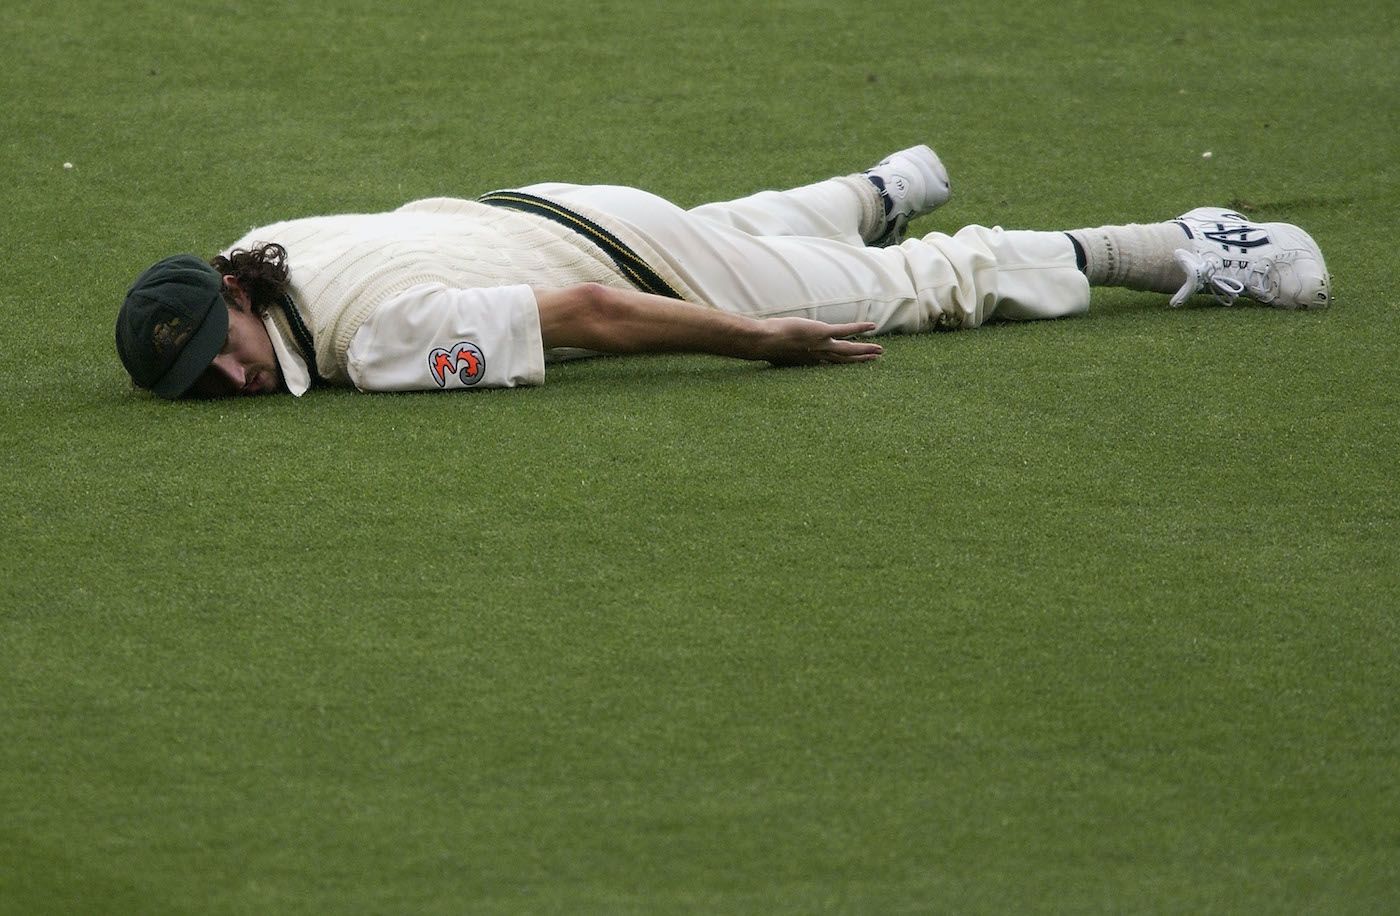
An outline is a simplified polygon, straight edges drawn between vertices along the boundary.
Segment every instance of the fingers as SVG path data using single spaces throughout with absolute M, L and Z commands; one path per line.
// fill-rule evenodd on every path
M 845 363 L 870 361 L 878 358 L 884 352 L 881 345 L 869 342 L 846 340 L 845 338 L 874 331 L 876 324 L 872 322 L 853 322 L 829 325 L 826 330 L 830 336 L 817 348 L 817 358 L 823 363 Z
M 815 353 L 819 361 L 830 363 L 864 362 L 876 359 L 883 353 L 883 349 L 879 344 L 833 339 L 826 340 L 824 346 Z
M 852 322 L 840 324 L 827 324 L 827 330 L 832 338 L 843 338 L 873 332 L 877 326 L 874 322 Z

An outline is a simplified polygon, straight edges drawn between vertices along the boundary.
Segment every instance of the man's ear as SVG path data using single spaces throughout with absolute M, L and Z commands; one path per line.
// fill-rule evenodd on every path
M 227 289 L 241 310 L 247 311 L 251 311 L 251 299 L 247 292 L 244 290 L 236 277 L 232 275 L 223 275 L 222 280 L 223 284 Z

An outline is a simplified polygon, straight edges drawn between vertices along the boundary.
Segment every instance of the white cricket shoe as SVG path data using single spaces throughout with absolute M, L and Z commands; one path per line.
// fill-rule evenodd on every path
M 889 155 L 864 173 L 877 189 L 885 206 L 887 221 L 882 233 L 868 244 L 879 248 L 902 242 L 904 231 L 910 221 L 931 212 L 950 199 L 950 185 L 947 171 L 934 151 L 926 145 L 919 145 Z
M 1186 280 L 1170 302 L 1172 307 L 1180 306 L 1188 297 L 1199 291 L 1211 292 L 1223 305 L 1231 305 L 1239 296 L 1284 309 L 1318 309 L 1330 304 L 1330 281 L 1321 251 L 1313 239 L 1299 227 L 1283 223 L 1253 223 L 1241 214 L 1221 208 L 1197 208 L 1174 220 L 1192 241 L 1191 247 L 1175 250 L 1175 260 L 1186 271 Z

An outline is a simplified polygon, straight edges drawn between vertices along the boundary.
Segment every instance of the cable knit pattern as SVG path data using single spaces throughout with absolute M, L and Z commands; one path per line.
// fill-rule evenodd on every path
M 313 334 L 318 372 L 330 383 L 350 384 L 345 355 L 355 333 L 376 307 L 394 295 L 419 284 L 438 283 L 457 288 L 488 287 L 521 283 L 544 287 L 560 287 L 591 281 L 617 288 L 632 288 L 606 255 L 586 238 L 541 217 L 454 198 L 431 198 L 410 203 L 390 213 L 313 217 L 282 222 L 252 230 L 229 248 L 242 248 L 273 241 L 287 248 L 292 296 Z M 587 214 L 602 224 L 611 222 L 597 214 Z M 653 263 L 650 250 L 637 253 Z

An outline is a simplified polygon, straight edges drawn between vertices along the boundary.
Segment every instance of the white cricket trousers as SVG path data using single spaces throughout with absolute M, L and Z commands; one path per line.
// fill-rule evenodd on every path
M 887 248 L 868 248 L 859 231 L 863 203 L 849 179 L 833 179 L 786 191 L 766 191 L 744 198 L 685 210 L 653 194 L 627 187 L 537 183 L 524 191 L 607 214 L 644 239 L 706 303 L 726 311 L 757 317 L 802 316 L 834 323 L 868 321 L 877 324 L 875 333 L 920 332 L 936 327 L 973 328 L 994 317 L 1021 320 L 1061 317 L 1086 312 L 1089 304 L 1089 282 L 1076 265 L 1072 244 L 1064 233 L 967 226 L 951 236 L 936 232 Z

